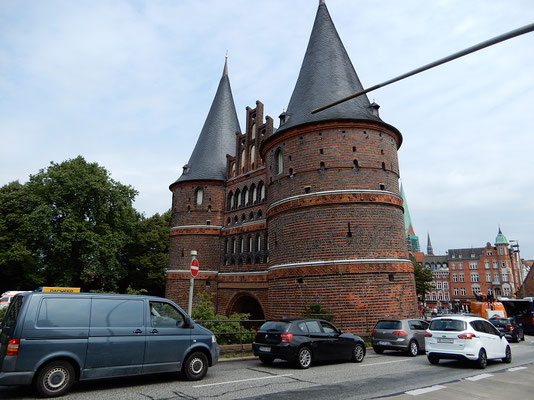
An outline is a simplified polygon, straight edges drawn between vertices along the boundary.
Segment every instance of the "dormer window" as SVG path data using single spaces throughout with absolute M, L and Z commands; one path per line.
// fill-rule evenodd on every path
M 183 167 L 183 174 L 185 175 L 189 173 L 191 166 L 190 164 L 185 164 Z

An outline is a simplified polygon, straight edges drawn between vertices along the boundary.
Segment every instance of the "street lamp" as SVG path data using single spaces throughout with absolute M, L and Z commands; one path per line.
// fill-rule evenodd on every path
M 508 241 L 511 243 L 516 242 L 510 246 L 513 248 L 513 252 L 517 254 L 517 258 L 521 283 L 522 289 L 522 297 L 525 298 L 525 290 L 523 272 L 523 266 L 521 260 L 518 240 L 513 240 L 513 239 Z

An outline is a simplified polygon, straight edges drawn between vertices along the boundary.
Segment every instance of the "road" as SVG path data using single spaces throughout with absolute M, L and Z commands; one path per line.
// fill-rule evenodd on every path
M 374 399 L 378 398 L 405 399 L 430 396 L 435 400 L 452 398 L 463 399 L 501 398 L 530 399 L 534 390 L 534 337 L 527 336 L 525 342 L 511 344 L 514 361 L 509 365 L 499 361 L 491 362 L 485 370 L 476 369 L 472 365 L 455 361 L 442 361 L 437 365 L 430 365 L 424 355 L 412 358 L 400 353 L 388 352 L 378 356 L 371 349 L 361 365 L 348 362 L 315 365 L 307 370 L 299 370 L 284 362 L 276 362 L 270 366 L 264 366 L 257 360 L 222 362 L 210 370 L 204 380 L 197 382 L 187 382 L 173 374 L 84 382 L 75 385 L 70 393 L 63 399 L 164 400 L 197 399 L 292 399 Z M 0 387 L 0 399 L 34 399 L 35 395 L 29 387 Z

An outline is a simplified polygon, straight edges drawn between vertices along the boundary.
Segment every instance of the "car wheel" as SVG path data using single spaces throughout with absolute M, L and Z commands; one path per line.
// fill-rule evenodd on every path
M 476 360 L 477 366 L 481 369 L 485 369 L 487 365 L 487 356 L 485 351 L 482 347 L 479 352 L 478 359 Z
M 262 363 L 265 364 L 272 364 L 274 362 L 274 358 L 270 357 L 260 356 L 259 358 Z
M 307 347 L 304 347 L 300 348 L 297 354 L 296 363 L 298 368 L 302 369 L 306 369 L 310 367 L 312 363 L 312 354 L 311 350 Z
M 525 341 L 524 333 L 522 333 L 521 336 L 521 341 Z
M 505 356 L 502 360 L 504 363 L 511 363 L 512 359 L 512 354 L 510 346 L 508 346 L 506 347 Z
M 409 349 L 408 351 L 410 356 L 414 357 L 418 355 L 419 349 L 418 343 L 414 340 L 411 340 L 409 344 Z
M 514 333 L 514 335 L 512 337 L 512 341 L 516 343 L 519 343 L 520 339 L 518 333 Z
M 437 356 L 432 355 L 428 355 L 428 357 L 427 357 L 429 362 L 434 365 L 438 364 L 440 360 Z
M 365 350 L 364 346 L 360 343 L 359 343 L 354 346 L 352 353 L 351 361 L 358 363 L 362 362 L 364 358 L 365 354 Z
M 384 349 L 376 346 L 373 346 L 373 348 L 374 352 L 378 354 L 382 354 L 384 351 Z
M 56 397 L 64 395 L 70 390 L 75 378 L 75 373 L 72 364 L 66 361 L 53 361 L 41 368 L 34 383 L 37 392 L 43 397 Z
M 184 365 L 183 370 L 185 375 L 188 380 L 193 381 L 199 380 L 203 378 L 206 374 L 208 369 L 208 360 L 205 354 L 201 352 L 194 352 L 188 356 Z

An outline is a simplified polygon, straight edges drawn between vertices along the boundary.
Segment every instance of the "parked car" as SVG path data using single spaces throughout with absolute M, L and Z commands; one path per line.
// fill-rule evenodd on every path
M 276 359 L 281 359 L 295 363 L 298 368 L 308 368 L 316 361 L 345 359 L 359 363 L 363 361 L 366 353 L 365 343 L 360 337 L 343 332 L 329 322 L 317 319 L 283 319 L 275 321 L 267 321 L 257 331 L 253 345 L 254 355 L 259 357 L 260 361 L 266 364 L 270 364 Z
M 25 293 L 28 291 L 8 291 L 3 293 L 0 297 L 0 309 L 7 308 L 9 305 L 11 301 L 16 294 Z
M 427 357 L 431 364 L 437 364 L 442 359 L 459 359 L 475 361 L 479 368 L 486 368 L 488 359 L 500 359 L 506 363 L 510 363 L 512 359 L 511 348 L 503 333 L 499 332 L 488 320 L 475 316 L 464 316 L 454 316 L 437 318 L 431 321 L 429 328 L 425 333 L 425 344 Z
M 68 392 L 75 380 L 84 380 L 145 374 L 160 372 L 182 372 L 190 380 L 203 379 L 209 367 L 215 365 L 219 355 L 219 347 L 212 332 L 193 322 L 185 312 L 170 300 L 157 297 L 79 293 L 73 294 L 32 292 L 17 295 L 13 300 L 1 325 L 0 342 L 0 385 L 20 385 L 33 384 L 38 393 L 44 397 L 60 396 Z
M 515 318 L 507 318 L 496 317 L 488 320 L 501 332 L 505 334 L 505 336 L 514 342 L 518 343 L 521 339 L 523 341 L 525 340 L 522 326 L 517 322 Z
M 378 321 L 371 333 L 371 343 L 374 350 L 377 354 L 382 354 L 384 350 L 399 350 L 408 352 L 409 355 L 415 357 L 421 351 L 425 351 L 425 345 L 424 334 L 430 323 L 423 320 L 413 319 L 384 319 Z

